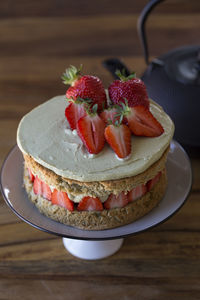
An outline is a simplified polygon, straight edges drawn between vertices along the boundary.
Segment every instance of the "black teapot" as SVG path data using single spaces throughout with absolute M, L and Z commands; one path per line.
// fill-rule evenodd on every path
M 148 16 L 154 7 L 164 0 L 150 0 L 143 10 L 138 20 L 138 31 L 144 52 L 144 56 L 147 68 L 141 78 L 146 85 L 149 97 L 153 99 L 162 106 L 167 113 L 171 116 L 175 124 L 175 138 L 182 144 L 186 146 L 200 147 L 200 45 L 193 45 L 185 46 L 172 50 L 149 62 L 149 55 L 145 29 L 145 24 Z M 130 74 L 129 70 L 119 59 L 109 59 L 103 62 L 104 66 L 117 78 L 115 74 L 116 69 L 124 69 L 126 74 Z

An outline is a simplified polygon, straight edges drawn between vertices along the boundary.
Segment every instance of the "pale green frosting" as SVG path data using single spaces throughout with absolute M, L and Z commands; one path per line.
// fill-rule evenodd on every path
M 64 96 L 57 96 L 37 107 L 23 117 L 19 125 L 17 133 L 17 143 L 21 151 L 26 154 L 32 156 L 35 161 L 47 168 L 64 177 L 81 181 L 99 181 L 117 179 L 136 175 L 144 171 L 161 157 L 168 146 L 173 136 L 174 130 L 174 125 L 171 119 L 162 109 L 162 108 L 153 102 L 151 102 L 151 111 L 164 128 L 164 132 L 161 136 L 153 138 L 141 137 L 132 136 L 132 151 L 128 160 L 119 160 L 111 148 L 106 144 L 103 150 L 97 155 L 89 155 L 85 147 L 76 132 L 70 130 L 64 113 L 68 103 Z

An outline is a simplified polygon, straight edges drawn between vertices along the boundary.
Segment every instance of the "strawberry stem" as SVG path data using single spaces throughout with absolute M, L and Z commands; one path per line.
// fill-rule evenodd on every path
M 72 85 L 73 86 L 75 82 L 76 81 L 80 78 L 82 69 L 82 65 L 78 68 L 74 67 L 76 66 L 71 65 L 70 67 L 66 69 L 61 78 L 62 78 L 64 84 L 68 85 Z
M 128 76 L 126 76 L 125 68 L 124 70 L 123 68 L 122 73 L 120 70 L 116 70 L 115 74 L 120 78 L 120 80 L 124 82 L 134 78 L 136 78 L 136 74 L 137 73 L 133 72 Z
M 126 98 L 124 98 L 125 104 L 124 102 L 120 102 L 117 108 L 117 109 L 119 113 L 115 116 L 120 116 L 120 120 L 122 123 L 122 121 L 124 117 L 125 116 L 126 116 L 130 113 L 130 109 L 128 105 L 128 102 Z
M 85 103 L 85 107 L 84 105 L 85 110 L 89 116 L 93 116 L 97 114 L 98 112 L 98 104 L 96 104 L 92 106 L 92 103 Z
M 117 104 L 113 106 L 112 105 L 111 110 L 113 107 L 117 109 L 118 113 L 114 115 L 113 119 L 114 120 L 108 119 L 107 123 L 110 125 L 112 124 L 117 127 L 121 125 L 124 117 L 124 115 L 122 107 L 119 107 L 121 106 Z M 119 119 L 117 118 L 120 117 Z
M 92 106 L 91 111 L 93 114 L 97 114 L 98 106 L 98 104 L 96 104 Z
M 86 98 L 76 97 L 78 98 L 74 101 L 77 103 L 81 103 L 80 104 L 82 103 L 88 105 L 89 105 L 93 102 L 90 98 Z

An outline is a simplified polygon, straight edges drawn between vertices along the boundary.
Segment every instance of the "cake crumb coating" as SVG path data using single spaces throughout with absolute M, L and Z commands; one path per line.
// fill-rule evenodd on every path
M 100 230 L 113 228 L 125 225 L 135 221 L 148 213 L 155 207 L 156 207 L 165 194 L 167 183 L 166 169 L 162 170 L 162 175 L 159 180 L 152 189 L 140 198 L 130 203 L 122 208 L 113 208 L 109 210 L 104 209 L 103 211 L 76 211 L 78 210 L 70 211 L 57 205 L 52 204 L 52 202 L 43 198 L 43 197 L 34 193 L 33 188 L 33 184 L 30 180 L 27 169 L 25 169 L 24 176 L 24 183 L 26 191 L 30 199 L 35 205 L 41 213 L 50 218 L 61 223 L 71 226 L 86 230 Z

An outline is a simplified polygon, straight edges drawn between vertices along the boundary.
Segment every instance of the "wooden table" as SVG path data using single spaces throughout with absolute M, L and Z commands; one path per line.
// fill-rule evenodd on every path
M 176 215 L 165 223 L 150 231 L 125 239 L 125 243 L 119 252 L 109 258 L 99 261 L 84 261 L 71 256 L 64 248 L 61 239 L 35 229 L 18 219 L 4 202 L 2 196 L 0 200 L 0 299 L 55 299 L 153 299 L 181 300 L 200 299 L 200 161 L 199 150 L 189 152 L 194 174 L 192 190 L 187 203 Z M 14 1 L 0 1 L 0 142 L 0 158 L 1 164 L 10 149 L 16 142 L 16 131 L 18 123 L 22 116 L 37 105 L 56 95 L 65 93 L 66 88 L 59 79 L 66 66 L 83 64 L 85 73 L 93 73 L 102 78 L 106 87 L 111 80 L 111 76 L 102 66 L 102 60 L 111 56 L 122 58 L 127 65 L 141 75 L 145 68 L 141 49 L 136 30 L 136 22 L 140 11 L 147 1 L 143 0 L 109 1 L 105 0 L 97 1 L 90 0 L 84 1 L 46 0 L 42 1 L 26 0 Z M 172 48 L 186 44 L 197 44 L 200 28 L 200 1 L 170 0 L 158 6 L 148 21 L 148 30 L 151 56 L 156 56 Z

